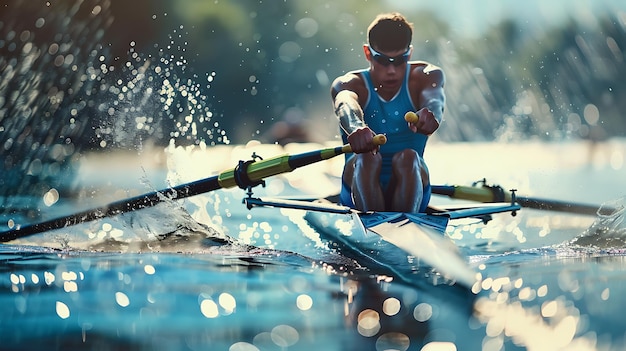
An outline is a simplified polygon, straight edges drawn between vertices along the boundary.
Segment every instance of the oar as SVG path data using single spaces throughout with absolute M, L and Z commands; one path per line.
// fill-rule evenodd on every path
M 449 196 L 450 198 L 468 200 L 480 202 L 508 202 L 512 201 L 512 194 L 503 190 L 500 186 L 489 186 L 485 185 L 483 180 L 483 186 L 435 185 L 432 186 L 432 193 L 435 194 Z M 515 200 L 520 206 L 534 209 L 565 212 L 587 215 L 596 215 L 600 207 L 597 205 L 577 203 L 548 199 L 529 197 L 522 196 L 515 194 Z
M 459 185 L 449 186 L 432 186 L 432 193 L 442 195 L 446 195 L 452 198 L 476 201 L 481 202 L 512 202 L 512 197 L 511 193 L 504 192 L 502 188 L 498 186 L 487 186 L 482 180 L 483 186 L 479 187 L 457 186 Z M 596 205 L 576 203 L 547 199 L 520 196 L 516 194 L 515 200 L 520 206 L 530 208 L 544 210 L 566 212 L 588 215 L 596 215 L 600 207 Z M 420 117 L 410 111 L 405 114 L 405 121 L 412 123 L 417 123 Z
M 215 176 L 130 198 L 113 202 L 107 205 L 59 218 L 50 220 L 35 224 L 22 226 L 0 234 L 0 242 L 6 242 L 50 230 L 58 229 L 77 224 L 154 206 L 162 201 L 180 199 L 224 188 L 231 188 L 237 186 L 244 189 L 261 184 L 265 178 L 276 175 L 293 171 L 297 168 L 328 159 L 343 154 L 352 152 L 351 145 L 347 144 L 342 146 L 322 149 L 294 155 L 284 155 L 262 160 L 240 161 L 237 167 L 226 170 Z M 386 137 L 382 135 L 375 135 L 374 142 L 377 146 L 386 143 Z

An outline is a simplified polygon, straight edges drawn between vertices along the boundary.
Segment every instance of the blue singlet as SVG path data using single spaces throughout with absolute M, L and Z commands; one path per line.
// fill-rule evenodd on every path
M 363 111 L 366 125 L 377 134 L 385 134 L 388 142 L 380 147 L 380 152 L 383 162 L 380 177 L 380 181 L 383 191 L 387 190 L 392 172 L 391 164 L 393 156 L 398 152 L 408 148 L 416 150 L 422 159 L 428 136 L 412 132 L 407 126 L 404 116 L 406 112 L 419 110 L 413 104 L 409 93 L 408 82 L 410 70 L 407 68 L 404 81 L 396 95 L 389 101 L 382 99 L 374 89 L 368 69 L 358 70 L 351 73 L 360 74 L 364 80 L 369 94 Z M 343 205 L 354 207 L 350 185 L 343 183 L 340 195 L 340 199 Z M 424 212 L 428 205 L 431 193 L 430 184 L 424 188 L 424 195 L 419 212 Z M 341 128 L 342 141 L 347 144 L 347 136 Z M 350 158 L 355 155 L 346 153 L 346 165 Z

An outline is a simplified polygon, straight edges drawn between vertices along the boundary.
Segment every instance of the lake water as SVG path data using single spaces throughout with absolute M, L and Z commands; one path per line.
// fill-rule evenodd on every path
M 223 190 L 119 216 L 43 233 L 0 245 L 0 338 L 3 349 L 49 349 L 312 350 L 620 350 L 626 347 L 626 326 L 622 314 L 626 289 L 626 233 L 623 218 L 626 141 L 613 139 L 593 147 L 583 142 L 550 143 L 530 142 L 515 144 L 479 143 L 444 144 L 433 141 L 426 154 L 433 183 L 468 185 L 483 178 L 527 196 L 611 206 L 619 211 L 588 216 L 524 209 L 514 217 L 499 213 L 486 225 L 476 221 L 453 221 L 445 233 L 457 244 L 467 265 L 483 279 L 471 289 L 431 284 L 417 271 L 414 283 L 400 282 L 339 253 L 303 220 L 304 211 L 261 208 L 247 210 L 241 202 L 246 193 L 239 189 Z M 204 149 L 170 148 L 137 154 L 96 154 L 83 156 L 75 173 L 68 180 L 75 194 L 46 207 L 46 199 L 21 199 L 39 206 L 39 219 L 62 216 L 133 195 L 204 178 L 249 158 L 253 151 L 265 157 L 312 150 L 321 146 L 313 144 L 289 144 L 285 148 L 251 142 L 247 145 L 213 147 Z M 266 188 L 255 188 L 255 195 L 324 197 L 337 191 L 341 157 L 268 179 Z M 3 231 L 11 219 L 19 224 L 28 221 L 18 213 L 2 217 Z M 431 202 L 444 205 L 457 202 L 435 196 Z

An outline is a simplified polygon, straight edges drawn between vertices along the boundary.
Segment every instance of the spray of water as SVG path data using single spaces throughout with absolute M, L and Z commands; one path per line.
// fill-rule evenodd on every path
M 626 215 L 626 198 L 622 198 L 605 203 L 598 211 L 597 217 L 593 224 L 580 236 L 574 239 L 571 244 L 576 247 L 595 249 L 623 251 L 626 247 L 626 222 L 623 220 Z
M 4 170 L 0 179 L 0 196 L 8 196 L 18 194 L 43 194 L 53 187 L 60 187 L 61 172 L 67 169 L 73 157 L 80 148 L 82 137 L 89 129 L 93 106 L 92 95 L 99 91 L 101 69 L 97 65 L 98 52 L 103 50 L 102 46 L 97 44 L 109 22 L 107 18 L 109 11 L 105 1 L 100 5 L 94 1 L 58 4 L 55 11 L 51 11 L 52 4 L 32 6 L 30 2 L 18 1 L 3 11 L 0 21 L 0 111 L 0 157 Z
M 229 138 L 214 118 L 206 93 L 217 74 L 208 70 L 203 77 L 189 73 L 186 57 L 186 30 L 182 25 L 172 32 L 165 43 L 154 45 L 154 53 L 137 52 L 135 42 L 128 43 L 127 58 L 113 57 L 108 47 L 100 42 L 113 20 L 109 0 L 77 0 L 46 4 L 18 1 L 7 7 L 0 17 L 0 153 L 3 171 L 0 177 L 0 203 L 4 213 L 20 213 L 27 217 L 36 217 L 46 194 L 58 194 L 57 199 L 69 196 L 77 189 L 71 189 L 76 162 L 85 151 L 109 152 L 112 148 L 141 151 L 148 146 L 169 141 L 188 145 L 229 143 Z

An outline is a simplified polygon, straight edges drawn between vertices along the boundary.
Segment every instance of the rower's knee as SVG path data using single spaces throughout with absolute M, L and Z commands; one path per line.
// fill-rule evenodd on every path
M 355 154 L 355 168 L 357 169 L 361 168 L 366 169 L 380 169 L 382 166 L 382 158 L 380 154 L 363 153 L 361 154 Z
M 424 185 L 424 186 L 429 183 L 429 171 L 424 161 L 416 151 L 412 149 L 404 149 L 393 156 L 392 161 L 392 167 L 394 171 L 400 179 L 408 174 L 414 174 L 418 175 Z
M 420 168 L 421 163 L 421 159 L 419 155 L 415 150 L 411 149 L 405 149 L 393 155 L 392 162 L 392 167 L 395 169 L 402 169 L 403 171 L 416 170 Z

